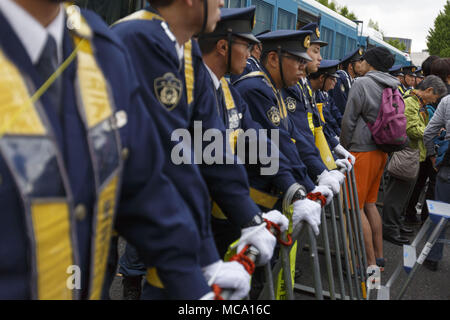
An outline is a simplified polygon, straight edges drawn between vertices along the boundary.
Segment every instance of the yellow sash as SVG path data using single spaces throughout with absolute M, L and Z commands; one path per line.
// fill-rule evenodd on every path
M 321 127 L 316 127 L 315 129 L 314 127 L 315 144 L 319 151 L 321 156 L 322 161 L 329 170 L 333 170 L 337 168 L 336 164 L 335 163 L 334 158 L 331 152 L 327 141 L 323 132 L 323 128 Z
M 321 119 L 323 123 L 326 123 L 325 118 L 324 120 L 323 109 L 323 103 L 317 103 L 317 108 Z
M 323 126 L 315 127 L 313 119 L 313 114 L 310 112 L 307 113 L 309 126 L 315 138 L 315 144 L 319 151 L 321 156 L 322 161 L 329 170 L 333 170 L 337 168 L 331 151 L 323 131 Z M 326 123 L 323 115 L 323 103 L 315 103 L 318 112 L 323 123 Z M 308 84 L 307 86 L 308 92 L 312 98 L 312 90 Z M 311 107 L 314 108 L 313 104 Z
M 221 82 L 221 86 L 224 96 L 227 110 L 237 110 L 232 94 L 230 90 L 229 85 L 226 79 L 222 77 Z M 239 127 L 231 132 L 229 138 L 229 142 L 232 154 L 236 154 L 236 148 L 237 142 L 239 135 L 244 131 Z M 231 128 L 226 128 L 229 129 Z

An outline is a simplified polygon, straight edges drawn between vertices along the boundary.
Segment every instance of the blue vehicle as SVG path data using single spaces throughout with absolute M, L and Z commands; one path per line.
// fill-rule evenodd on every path
M 225 7 L 233 8 L 246 7 L 252 5 L 256 5 L 256 24 L 254 30 L 255 35 L 265 30 L 292 29 L 298 29 L 311 22 L 316 22 L 320 25 L 321 39 L 330 44 L 322 49 L 322 55 L 324 59 L 341 59 L 347 53 L 358 47 L 370 48 L 374 46 L 384 46 L 396 56 L 395 64 L 406 66 L 411 64 L 411 60 L 407 54 L 386 43 L 378 32 L 348 19 L 344 17 L 325 6 L 314 0 L 225 0 Z M 146 0 L 77 0 L 74 2 L 83 7 L 87 7 L 96 11 L 110 24 L 122 17 L 144 7 Z
M 324 59 L 340 59 L 347 53 L 358 47 L 370 48 L 374 46 L 384 46 L 396 56 L 396 64 L 406 65 L 410 65 L 411 61 L 408 54 L 406 54 L 385 42 L 382 37 L 377 31 L 359 24 L 344 17 L 325 6 L 314 0 L 225 0 L 225 7 L 243 7 L 253 5 L 257 6 L 256 13 L 256 23 L 254 31 L 255 34 L 268 29 L 272 30 L 283 29 L 298 29 L 311 22 L 319 23 L 321 35 L 321 39 L 329 43 L 330 45 L 322 48 L 322 55 Z

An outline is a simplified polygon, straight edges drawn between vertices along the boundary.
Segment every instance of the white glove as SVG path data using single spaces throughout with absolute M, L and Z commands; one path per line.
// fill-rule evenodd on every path
M 314 201 L 307 199 L 299 200 L 293 203 L 293 226 L 295 227 L 299 222 L 303 220 L 307 222 L 312 227 L 314 232 L 315 232 L 316 236 L 319 235 L 319 228 L 321 221 L 321 205 Z
M 342 157 L 347 160 L 350 160 L 351 164 L 354 165 L 356 158 L 349 152 L 343 147 L 339 144 L 332 150 L 338 155 Z
M 207 293 L 198 300 L 214 300 L 215 298 L 215 293 L 211 291 Z
M 331 189 L 328 187 L 323 185 L 321 186 L 316 186 L 311 193 L 320 193 L 324 196 L 326 197 L 326 203 L 327 205 L 332 201 L 333 197 L 333 193 Z
M 350 172 L 353 166 L 352 165 L 347 159 L 339 159 L 335 161 L 336 165 L 341 169 L 342 168 L 346 170 L 348 172 Z
M 268 220 L 279 225 L 281 233 L 287 230 L 289 226 L 289 221 L 287 217 L 277 210 L 272 210 L 272 211 L 265 213 L 261 214 L 263 218 Z
M 320 186 L 326 186 L 330 188 L 333 192 L 335 194 L 337 194 L 340 190 L 340 182 L 338 178 L 338 177 L 333 176 L 330 171 L 326 170 L 324 170 L 318 177 L 317 184 Z
M 335 178 L 339 183 L 341 186 L 344 183 L 345 179 L 345 175 L 341 172 L 338 170 L 333 170 L 328 173 Z
M 249 244 L 257 248 L 259 252 L 258 258 L 256 262 L 256 266 L 261 266 L 267 264 L 272 257 L 275 246 L 277 241 L 275 237 L 272 233 L 268 231 L 266 227 L 266 223 L 258 226 L 243 228 L 241 232 L 241 239 L 238 244 L 237 249 L 238 253 L 242 251 L 245 246 Z
M 202 268 L 203 273 L 209 285 L 216 284 L 223 290 L 232 290 L 233 292 L 229 298 L 229 300 L 240 300 L 246 297 L 250 290 L 250 281 L 251 277 L 250 275 L 241 264 L 235 261 L 229 262 L 224 262 L 220 260 L 210 265 Z

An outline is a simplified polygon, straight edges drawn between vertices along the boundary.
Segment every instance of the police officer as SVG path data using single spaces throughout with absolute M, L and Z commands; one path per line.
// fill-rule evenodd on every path
M 405 76 L 403 72 L 403 69 L 401 65 L 394 65 L 390 70 L 389 68 L 389 73 L 395 77 L 400 81 L 400 86 L 399 84 L 398 89 L 402 95 L 405 95 L 407 88 L 404 84 L 405 82 Z
M 326 130 L 331 130 L 331 134 L 333 134 L 338 138 L 340 134 L 340 125 L 342 118 L 342 116 L 333 99 L 328 93 L 328 91 L 332 90 L 336 84 L 339 75 L 336 73 L 339 62 L 338 60 L 322 60 L 318 71 L 309 75 L 309 79 L 313 88 L 319 88 L 316 92 L 316 100 L 317 104 L 322 104 L 322 110 L 323 120 Z
M 348 151 L 339 144 L 339 140 L 332 133 L 328 128 L 321 123 L 321 118 L 316 99 L 317 90 L 321 87 L 316 87 L 312 88 L 311 83 L 308 79 L 303 78 L 299 83 L 299 86 L 302 90 L 303 94 L 306 98 L 305 102 L 316 116 L 313 123 L 315 127 L 324 127 L 324 133 L 329 149 L 335 153 L 334 157 L 336 158 L 341 157 L 349 161 L 335 161 L 338 167 L 350 170 L 352 164 L 354 164 L 355 159 Z M 320 53 L 320 48 L 329 44 L 320 40 L 320 32 L 317 24 L 312 23 L 303 27 L 302 30 L 315 30 L 312 35 L 311 45 L 306 52 L 314 59 L 306 64 L 306 72 L 307 76 L 318 71 L 322 60 Z M 334 170 L 335 175 L 340 177 L 341 185 L 343 182 L 343 174 L 339 175 L 340 172 Z M 323 150 L 328 148 L 325 144 L 320 150 L 321 154 Z M 354 70 L 358 70 L 355 63 L 352 68 Z M 327 165 L 330 170 L 330 164 L 327 164 Z M 322 155 L 322 159 L 324 159 L 323 154 Z M 331 163 L 332 168 L 334 167 Z
M 232 130 L 231 134 L 240 136 L 244 134 L 246 130 L 252 129 L 256 131 L 262 129 L 261 125 L 253 120 L 248 106 L 237 91 L 223 78 L 227 74 L 240 74 L 245 66 L 245 62 L 248 56 L 248 46 L 252 43 L 260 43 L 251 33 L 255 6 L 242 9 L 222 9 L 221 18 L 214 32 L 200 37 L 199 42 L 203 54 L 203 58 L 211 76 L 217 95 L 219 116 L 229 130 Z M 270 175 L 262 175 L 259 168 L 252 166 L 247 166 L 251 186 L 253 187 L 253 198 L 255 202 L 265 209 L 281 208 L 281 195 L 286 194 L 290 188 L 298 193 L 293 198 L 305 203 L 306 189 L 298 184 L 295 179 L 288 159 L 281 153 L 279 159 L 279 169 Z M 294 213 L 294 224 L 303 219 L 313 218 L 305 215 L 306 211 L 301 211 L 301 206 L 296 205 Z M 258 133 L 257 139 L 249 142 L 259 144 L 266 140 L 273 155 L 276 146 L 269 141 L 265 135 Z M 315 191 L 326 193 L 326 188 L 320 188 Z M 213 227 L 215 221 L 218 225 L 221 220 L 213 218 Z M 266 201 L 268 197 L 274 199 L 270 204 Z M 258 162 L 263 163 L 265 159 L 259 158 Z M 235 141 L 231 149 L 236 150 Z M 311 225 L 314 222 L 310 220 Z M 331 195 L 331 191 L 327 192 Z
M 356 48 L 349 53 L 340 60 L 340 65 L 341 69 L 337 71 L 339 77 L 336 84 L 334 89 L 330 93 L 343 116 L 345 109 L 350 89 L 354 81 L 360 74 L 361 58 L 363 54 L 363 48 Z
M 262 46 L 261 42 L 258 41 L 257 43 L 251 43 L 250 46 L 250 57 L 248 58 L 246 66 L 243 72 L 238 75 L 231 74 L 230 77 L 231 83 L 233 83 L 241 77 L 251 72 L 258 71 L 262 68 L 260 66 L 260 61 L 262 50 Z M 264 34 L 270 32 L 270 30 L 266 30 L 262 32 L 255 35 L 256 39 L 259 36 Z
M 145 109 L 139 94 L 139 87 L 125 49 L 98 16 L 88 11 L 64 8 L 60 1 L 37 0 L 11 1 L 0 1 L 0 89 L 2 113 L 0 124 L 0 161 L 2 220 L 0 227 L 0 299 L 100 299 L 106 279 L 106 265 L 113 228 L 137 249 L 146 267 L 159 274 L 160 285 L 164 285 L 171 299 L 197 299 L 212 293 L 199 264 L 199 252 L 203 245 L 196 225 L 187 206 L 163 171 L 164 159 L 155 124 Z M 67 285 L 73 272 L 73 290 Z
M 324 184 L 330 187 L 336 195 L 340 189 L 340 185 L 344 180 L 344 175 L 340 172 L 336 170 L 336 165 L 334 157 L 331 150 L 340 144 L 332 132 L 323 130 L 323 123 L 315 99 L 315 91 L 313 91 L 306 75 L 317 71 L 322 59 L 320 52 L 321 47 L 327 44 L 319 39 L 320 33 L 317 24 L 312 23 L 305 26 L 305 29 L 312 32 L 307 53 L 311 60 L 306 65 L 305 71 L 301 76 L 300 81 L 294 86 L 284 89 L 283 93 L 294 124 L 303 134 L 307 143 L 310 145 L 311 158 L 306 159 L 310 176 L 320 184 Z M 350 167 L 350 163 L 343 161 L 338 161 L 338 165 Z
M 402 70 L 404 74 L 404 81 L 402 84 L 405 86 L 406 90 L 404 95 L 408 95 L 410 90 L 414 89 L 415 83 L 415 73 L 417 69 L 417 67 L 413 65 L 409 66 L 406 66 L 402 67 Z
M 188 159 L 183 148 L 183 160 L 176 164 L 173 159 L 174 154 L 173 150 L 180 150 L 180 146 L 186 149 L 185 142 L 172 137 L 175 130 L 184 129 L 197 134 L 198 128 L 194 120 L 201 120 L 202 129 L 219 129 L 225 138 L 225 128 L 215 112 L 215 99 L 209 88 L 210 80 L 202 61 L 201 54 L 196 41 L 191 40 L 192 35 L 213 31 L 220 14 L 219 7 L 223 5 L 222 1 L 212 0 L 190 3 L 181 0 L 165 1 L 150 1 L 151 6 L 127 17 L 117 23 L 113 29 L 127 46 L 143 90 L 144 101 L 150 113 L 156 120 L 156 125 L 164 143 L 164 151 L 168 158 L 173 157 L 166 164 L 166 169 L 181 194 L 200 221 L 205 221 L 205 217 L 211 215 L 210 196 L 216 203 L 231 222 L 241 228 L 241 235 L 247 238 L 240 245 L 253 244 L 260 252 L 258 263 L 264 264 L 271 259 L 276 239 L 267 229 L 258 227 L 264 222 L 261 211 L 249 196 L 249 188 L 245 168 L 240 165 L 221 165 L 215 162 L 208 164 L 203 162 L 197 166 L 205 146 L 200 140 L 200 145 L 187 147 Z M 228 264 L 209 260 L 201 260 L 206 278 L 212 281 L 213 275 L 223 269 L 223 276 L 236 282 L 246 281 L 236 279 L 242 270 L 237 268 L 229 272 L 220 266 Z M 166 293 L 157 286 L 146 283 L 143 298 L 164 297 Z M 229 155 L 225 150 L 221 150 L 223 155 L 223 164 Z M 160 102 L 155 105 L 149 103 L 155 98 Z M 281 216 L 279 212 L 271 216 Z M 191 156 L 196 153 L 196 160 Z M 277 220 L 273 217 L 266 218 Z
M 234 86 L 248 105 L 253 119 L 266 129 L 279 129 L 280 151 L 290 160 L 296 180 L 306 188 L 307 192 L 311 192 L 316 188 L 314 183 L 308 175 L 308 171 L 303 161 L 304 149 L 304 138 L 297 130 L 289 117 L 287 109 L 281 94 L 281 88 L 291 86 L 298 81 L 306 63 L 306 59 L 310 59 L 306 52 L 306 46 L 308 46 L 311 32 L 284 30 L 278 30 L 259 37 L 263 44 L 263 53 L 262 57 L 263 71 L 248 74 L 237 81 Z M 320 207 L 313 201 L 305 200 L 305 211 L 310 215 L 317 217 L 317 223 L 312 226 L 316 228 L 320 223 Z M 303 205 L 301 201 L 296 201 L 293 206 Z M 332 201 L 330 195 L 327 200 Z
M 421 67 L 418 67 L 415 73 L 415 84 L 414 86 L 415 88 L 423 81 L 425 77 L 424 76 L 423 71 Z

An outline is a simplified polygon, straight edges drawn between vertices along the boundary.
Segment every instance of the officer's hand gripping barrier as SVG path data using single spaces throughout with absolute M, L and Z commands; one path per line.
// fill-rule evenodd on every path
M 293 270 L 291 268 L 289 251 L 291 247 L 282 247 L 280 251 L 280 259 L 274 266 L 272 270 L 273 277 L 277 277 L 281 269 L 283 269 L 283 279 L 285 291 L 285 295 L 277 298 L 294 299 L 293 290 L 309 294 L 314 294 L 317 299 L 323 299 L 327 297 L 331 299 L 366 299 L 366 271 L 367 267 L 362 230 L 354 172 L 352 167 L 351 172 L 340 171 L 346 175 L 346 181 L 342 187 L 341 192 L 336 195 L 331 203 L 322 209 L 321 220 L 321 232 L 324 248 L 317 247 L 316 238 L 310 226 L 303 222 L 299 223 L 292 232 L 292 238 L 299 243 L 303 241 L 305 229 L 308 229 L 309 249 L 312 264 L 314 283 L 314 287 L 309 287 L 296 283 L 292 285 Z M 320 265 L 318 255 L 319 250 L 324 252 L 328 279 L 328 292 L 322 286 L 322 276 L 320 272 Z M 274 299 L 274 283 L 267 280 L 265 286 L 259 297 L 261 299 Z M 286 193 L 283 203 L 283 213 L 288 213 L 290 201 L 292 201 L 293 194 Z M 331 251 L 328 236 L 327 217 L 331 226 L 331 234 L 334 244 L 334 252 Z M 337 270 L 337 282 L 339 289 L 335 290 L 334 270 Z M 335 263 L 337 267 L 333 270 L 332 253 L 335 257 Z M 325 214 L 326 210 L 330 215 Z
M 236 261 L 242 264 L 249 274 L 252 275 L 255 269 L 255 263 L 257 260 L 259 253 L 258 249 L 252 245 L 247 245 L 237 254 L 230 258 L 230 261 Z M 276 237 L 278 242 L 284 246 L 288 246 L 292 245 L 292 239 L 290 235 L 287 235 L 287 239 L 286 241 L 282 239 L 282 234 L 279 226 L 275 223 L 264 218 L 267 229 Z M 223 289 L 223 290 L 216 285 L 213 285 L 213 290 L 216 296 L 216 300 L 228 300 L 232 293 L 232 290 Z M 267 270 L 271 276 L 270 261 L 265 265 L 266 272 Z

